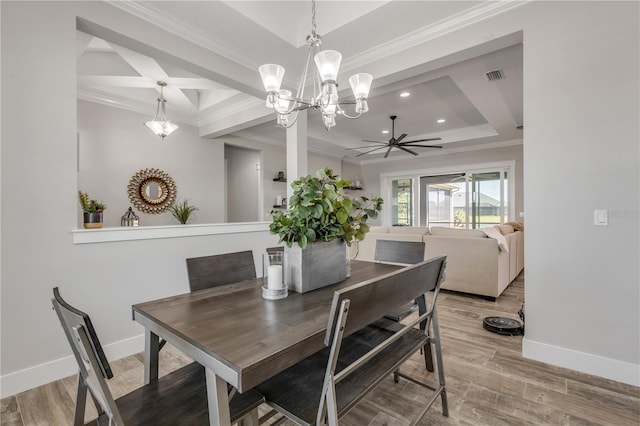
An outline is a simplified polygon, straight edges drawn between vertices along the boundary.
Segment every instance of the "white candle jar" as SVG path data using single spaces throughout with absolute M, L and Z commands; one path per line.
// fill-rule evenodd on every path
M 286 272 L 285 265 L 285 253 L 281 251 L 263 253 L 263 277 L 262 294 L 263 298 L 273 300 L 287 297 L 288 293 L 285 276 Z

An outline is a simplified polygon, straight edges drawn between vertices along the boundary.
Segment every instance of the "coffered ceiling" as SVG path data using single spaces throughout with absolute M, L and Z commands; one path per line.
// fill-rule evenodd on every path
M 309 111 L 309 147 L 314 151 L 353 160 L 377 161 L 385 152 L 356 157 L 362 150 L 344 150 L 365 145 L 363 139 L 385 141 L 390 138 L 390 115 L 397 115 L 396 134 L 408 133 L 406 140 L 441 137 L 442 153 L 521 142 L 522 108 L 522 46 L 516 37 L 496 43 L 488 43 L 475 50 L 406 71 L 392 57 L 415 40 L 424 39 L 503 9 L 494 2 L 368 1 L 317 1 L 317 30 L 323 37 L 323 48 L 339 50 L 344 56 L 339 81 L 341 90 L 348 86 L 346 79 L 355 72 L 369 72 L 375 75 L 369 101 L 370 111 L 355 121 L 337 117 L 337 126 L 327 132 L 321 124 L 319 113 Z M 284 86 L 295 87 L 306 58 L 305 37 L 311 26 L 311 1 L 161 1 L 139 2 L 111 2 L 110 4 L 210 50 L 249 71 L 243 82 L 232 72 L 216 81 L 186 70 L 172 61 L 156 59 L 150 54 L 78 31 L 78 98 L 152 115 L 155 111 L 159 80 L 168 82 L 165 92 L 168 119 L 199 127 L 203 137 L 218 137 L 231 134 L 284 146 L 285 131 L 275 125 L 275 115 L 265 107 L 257 67 L 263 63 L 279 63 L 286 68 Z M 236 121 L 227 124 L 229 111 L 241 111 L 247 116 L 246 125 Z M 490 81 L 485 73 L 501 69 L 505 79 Z M 420 155 L 431 155 L 437 150 L 418 148 Z M 406 158 L 411 155 L 400 151 L 390 157 Z M 348 97 L 348 91 L 341 91 L 341 97 Z M 410 96 L 400 97 L 401 92 L 408 92 Z

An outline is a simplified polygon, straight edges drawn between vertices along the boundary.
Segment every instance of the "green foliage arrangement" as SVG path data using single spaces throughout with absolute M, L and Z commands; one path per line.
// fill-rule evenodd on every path
M 83 193 L 82 191 L 79 191 L 79 200 L 83 213 L 102 213 L 106 209 L 106 205 L 102 203 L 90 198 L 87 193 Z
M 368 197 L 351 198 L 343 193 L 343 188 L 350 185 L 350 181 L 344 180 L 333 174 L 332 169 L 326 168 L 317 172 L 315 177 L 310 176 L 302 177 L 291 184 L 294 192 L 290 198 L 287 210 L 283 212 L 275 210 L 271 212 L 273 221 L 270 225 L 270 233 L 279 235 L 281 241 L 291 248 L 295 242 L 303 249 L 310 243 L 316 241 L 331 241 L 341 237 L 349 246 L 353 240 L 363 240 L 370 227 L 366 223 L 369 218 L 376 218 L 382 208 L 383 200 L 379 197 L 366 198 Z
M 178 201 L 170 206 L 169 210 L 174 217 L 182 224 L 186 224 L 190 217 L 192 213 L 198 209 L 197 207 L 188 205 L 188 200 L 184 200 L 182 201 Z

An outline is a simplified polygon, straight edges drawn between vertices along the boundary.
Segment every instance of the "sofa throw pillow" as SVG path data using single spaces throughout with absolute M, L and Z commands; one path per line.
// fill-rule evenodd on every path
M 500 231 L 502 235 L 505 235 L 510 234 L 514 232 L 514 227 L 510 225 L 506 224 L 504 225 L 500 225 L 498 226 Z
M 509 222 L 505 223 L 505 225 L 509 225 L 513 227 L 515 231 L 524 231 L 524 224 L 520 222 L 514 221 Z

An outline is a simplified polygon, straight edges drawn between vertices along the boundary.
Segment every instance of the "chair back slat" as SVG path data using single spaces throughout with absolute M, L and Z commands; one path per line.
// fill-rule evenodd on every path
M 424 261 L 425 246 L 425 242 L 385 240 L 379 239 L 376 242 L 374 257 L 374 261 L 408 264 L 415 264 Z
M 190 291 L 195 291 L 256 278 L 256 272 L 252 250 L 239 252 L 186 259 Z
M 113 377 L 112 373 L 90 319 L 88 315 L 65 302 L 60 295 L 57 286 L 54 290 L 54 296 L 52 303 L 75 356 L 82 379 L 91 393 L 94 400 L 113 422 L 117 425 L 123 424 L 119 411 L 105 379 Z
M 398 270 L 384 276 L 353 285 L 336 291 L 333 298 L 325 340 L 325 345 L 330 345 L 334 334 L 339 308 L 343 300 L 350 300 L 350 305 L 348 318 L 345 326 L 344 335 L 347 336 L 382 317 L 387 313 L 424 295 L 428 292 L 437 288 L 445 268 L 446 256 L 441 256 Z

